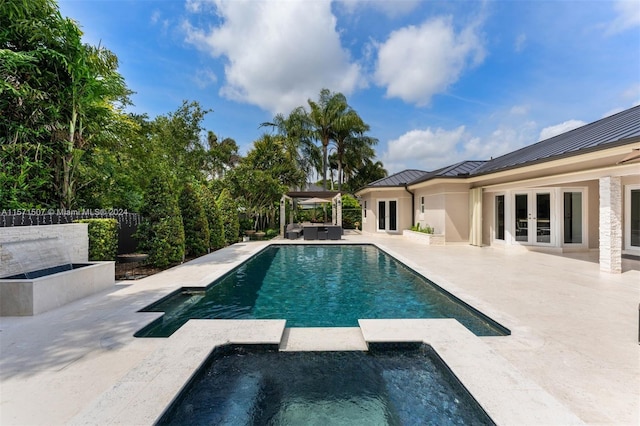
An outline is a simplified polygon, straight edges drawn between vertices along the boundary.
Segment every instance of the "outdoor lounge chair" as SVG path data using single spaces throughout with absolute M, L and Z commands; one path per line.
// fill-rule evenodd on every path
M 298 239 L 302 234 L 303 236 L 303 229 L 300 225 L 296 224 L 288 224 L 286 230 L 286 238 L 289 239 Z

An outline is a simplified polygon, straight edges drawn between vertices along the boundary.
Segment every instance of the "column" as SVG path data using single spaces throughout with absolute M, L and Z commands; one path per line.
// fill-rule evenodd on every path
M 622 186 L 620 177 L 610 177 L 603 177 L 599 179 L 599 262 L 601 271 L 613 273 L 622 273 Z

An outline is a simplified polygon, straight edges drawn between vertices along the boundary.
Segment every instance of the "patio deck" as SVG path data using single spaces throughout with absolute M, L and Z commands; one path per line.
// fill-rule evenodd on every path
M 475 370 L 486 369 L 482 359 L 472 358 L 478 351 L 503 360 L 505 374 L 495 370 L 495 379 L 522 391 L 494 396 L 496 420 L 523 418 L 525 423 L 540 424 L 534 407 L 551 407 L 566 417 L 557 417 L 557 424 L 567 423 L 573 413 L 587 424 L 636 425 L 640 423 L 640 347 L 638 343 L 638 304 L 640 300 L 640 261 L 625 261 L 622 275 L 610 275 L 599 271 L 596 253 L 562 256 L 518 250 L 513 251 L 465 246 L 425 246 L 400 236 L 367 237 L 348 233 L 341 241 L 324 241 L 320 243 L 373 243 L 510 329 L 512 336 L 478 338 L 457 328 L 451 336 L 439 331 L 430 336 L 453 361 L 483 365 Z M 137 313 L 139 309 L 180 286 L 204 286 L 266 245 L 265 241 L 237 244 L 154 276 L 122 285 L 34 317 L 0 318 L 0 425 L 91 423 L 151 423 L 155 417 L 146 407 L 166 403 L 175 393 L 175 381 L 183 381 L 216 341 L 236 340 L 275 339 L 282 335 L 283 322 L 256 322 L 258 337 L 236 321 L 224 322 L 210 330 L 212 321 L 192 321 L 170 339 L 133 339 L 132 334 L 162 313 Z M 420 324 L 408 322 L 400 330 L 389 329 L 400 338 Z M 363 322 L 363 335 L 377 335 L 371 323 Z M 172 358 L 179 362 L 167 378 L 166 371 Z M 212 337 L 208 347 L 201 342 L 203 334 Z M 461 370 L 471 381 L 478 371 L 465 371 Z M 482 392 L 482 386 L 473 385 L 472 393 Z M 528 394 L 534 402 L 526 407 Z M 483 386 L 490 390 L 492 378 Z M 456 349 L 469 347 L 469 354 Z M 295 345 L 305 345 L 297 338 Z

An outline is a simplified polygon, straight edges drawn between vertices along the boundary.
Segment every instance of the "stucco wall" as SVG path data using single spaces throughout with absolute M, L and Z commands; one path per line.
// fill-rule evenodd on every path
M 447 242 L 455 242 L 468 241 L 469 233 L 469 195 L 468 184 L 445 183 L 421 188 L 415 190 L 415 201 L 416 221 L 422 226 L 429 226 L 434 228 L 436 233 L 443 233 Z M 421 197 L 425 197 L 425 210 L 424 214 L 420 212 Z
M 12 227 L 0 228 L 0 277 L 22 273 L 70 263 L 88 263 L 88 224 L 70 224 Z
M 373 233 L 380 232 L 377 230 L 378 212 L 378 201 L 383 200 L 397 200 L 397 210 L 398 214 L 397 221 L 397 230 L 393 234 L 401 234 L 403 230 L 411 228 L 411 195 L 402 188 L 397 189 L 393 189 L 377 191 L 373 191 L 361 197 L 361 203 L 364 207 L 365 200 L 367 205 L 366 212 L 366 219 L 363 213 L 363 224 L 362 228 L 363 232 Z

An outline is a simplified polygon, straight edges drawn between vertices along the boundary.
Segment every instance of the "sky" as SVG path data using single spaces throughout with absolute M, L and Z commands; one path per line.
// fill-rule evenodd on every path
M 204 127 L 222 138 L 234 138 L 244 155 L 267 129 L 259 125 L 318 98 L 321 88 L 345 94 L 349 103 L 370 126 L 369 136 L 377 138 L 376 154 L 390 174 L 406 169 L 434 170 L 464 160 L 487 160 L 640 104 L 640 0 L 554 1 L 528 0 L 490 1 L 354 0 L 59 0 L 61 14 L 77 21 L 84 33 L 84 42 L 104 46 L 119 56 L 120 72 L 133 94 L 131 112 L 148 114 L 150 118 L 176 111 L 183 101 L 198 101 L 204 108 L 214 110 L 205 117 Z

